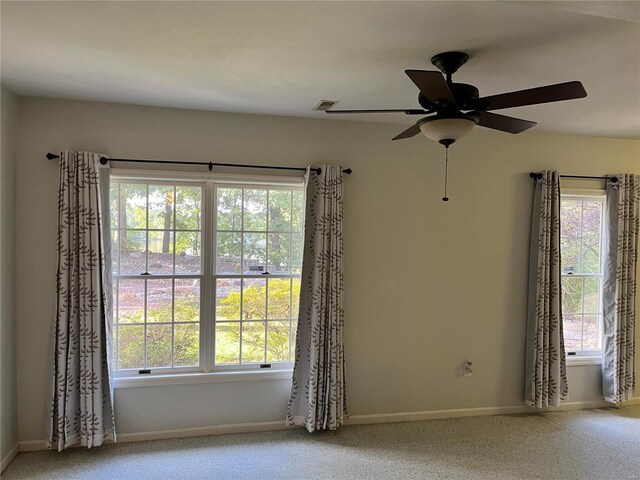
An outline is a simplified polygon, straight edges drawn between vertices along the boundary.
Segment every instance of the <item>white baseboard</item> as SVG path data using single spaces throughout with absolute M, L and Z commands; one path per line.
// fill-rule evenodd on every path
M 14 446 L 0 462 L 0 473 L 4 471 L 19 452 L 20 451 L 19 447 L 19 443 L 16 443 Z
M 19 441 L 19 452 L 29 452 L 34 451 L 49 450 L 49 442 L 45 440 L 32 440 L 28 441 Z
M 535 408 L 524 405 L 504 406 L 498 407 L 483 407 L 440 410 L 381 414 L 359 415 L 354 415 L 349 417 L 345 424 L 350 425 L 375 424 L 382 423 L 393 423 L 462 417 L 477 416 L 499 415 L 561 411 L 600 408 L 608 408 L 613 406 L 611 403 L 603 401 L 582 401 L 580 402 L 567 402 L 558 407 L 551 407 L 540 409 Z M 625 406 L 628 405 L 640 404 L 640 397 L 637 397 L 625 403 Z
M 295 428 L 301 428 L 297 426 L 287 426 L 284 421 L 267 422 L 219 425 L 213 426 L 178 429 L 154 431 L 131 433 L 117 434 L 117 443 L 123 443 L 154 440 L 193 437 L 216 435 L 221 435 L 233 433 L 248 433 L 281 430 Z
M 354 415 L 345 420 L 345 425 L 355 425 L 408 422 L 460 417 L 498 415 L 563 411 L 613 407 L 611 403 L 603 401 L 564 402 L 560 407 L 553 407 L 538 409 L 524 405 L 493 407 L 464 408 L 456 409 L 393 413 L 361 415 Z M 230 434 L 235 433 L 249 433 L 300 428 L 300 426 L 289 426 L 283 421 L 218 425 L 212 426 L 117 434 L 118 443 L 123 443 L 193 437 Z M 48 449 L 48 442 L 43 440 L 19 441 L 19 451 L 23 452 Z M 640 397 L 636 397 L 624 403 L 624 406 L 640 404 Z

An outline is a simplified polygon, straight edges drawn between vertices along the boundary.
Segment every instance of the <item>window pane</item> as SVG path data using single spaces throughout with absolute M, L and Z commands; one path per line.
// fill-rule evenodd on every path
M 199 322 L 200 318 L 200 279 L 175 279 L 175 295 L 174 318 L 174 322 Z
M 116 230 L 111 230 L 112 242 L 111 254 L 112 266 L 112 272 L 114 275 L 118 273 L 119 264 L 120 260 L 119 235 L 120 232 Z
M 561 278 L 562 292 L 562 308 L 563 312 L 569 314 L 582 312 L 583 290 L 583 277 L 575 277 L 565 276 Z
M 291 230 L 291 191 L 269 190 L 269 231 L 287 232 Z
M 582 317 L 579 315 L 571 315 L 563 314 L 563 331 L 565 343 L 565 348 L 566 352 L 579 351 L 582 349 L 581 341 L 582 331 Z
M 121 231 L 120 260 L 120 274 L 140 274 L 146 272 L 146 257 L 144 252 L 146 251 L 146 232 L 142 231 Z
M 149 206 L 149 222 L 148 229 L 154 229 L 169 230 L 173 229 L 174 221 L 173 217 L 174 213 L 174 187 L 169 185 L 149 185 L 149 196 L 148 200 Z
M 199 365 L 199 324 L 184 324 L 174 325 L 174 366 L 195 366 Z
M 290 272 L 290 252 L 291 234 L 287 233 L 268 233 L 268 260 L 267 271 L 271 273 L 286 273 Z
M 117 332 L 118 338 L 118 360 L 117 364 L 119 369 L 134 368 L 144 368 L 144 325 L 120 325 Z
M 247 320 L 266 319 L 266 279 L 244 279 L 243 282 L 242 309 L 242 319 Z
M 122 279 L 118 281 L 118 314 L 117 323 L 144 323 L 145 280 L 128 280 Z
M 173 304 L 173 281 L 170 279 L 156 279 L 147 281 L 147 322 L 172 322 Z
M 582 236 L 589 237 L 599 237 L 601 234 L 601 220 L 603 204 L 602 202 L 590 201 L 584 201 L 583 204 L 582 232 Z
M 291 268 L 293 273 L 301 273 L 302 268 L 303 250 L 303 234 L 296 234 L 294 233 L 292 237 L 292 264 Z
M 581 269 L 582 273 L 600 273 L 600 239 L 582 239 L 582 256 Z
M 110 206 L 111 226 L 111 230 L 119 228 L 119 214 L 119 184 L 115 183 L 110 184 Z
M 242 242 L 240 233 L 219 233 L 217 235 L 217 249 L 216 272 L 222 274 L 237 274 L 241 273 L 241 256 Z
M 238 188 L 217 188 L 217 230 L 240 230 L 242 225 L 242 189 Z
M 177 200 L 176 205 L 176 229 L 183 230 L 201 230 L 201 217 L 202 203 L 201 198 L 203 190 L 199 187 L 177 186 L 176 189 Z
M 289 353 L 290 343 L 289 341 L 290 321 L 271 321 L 267 323 L 267 362 L 285 362 L 289 360 Z
M 246 322 L 242 324 L 242 363 L 257 363 L 264 362 L 265 354 L 265 322 Z
M 262 233 L 243 233 L 243 239 L 244 243 L 243 246 L 244 250 L 243 261 L 243 273 L 248 274 L 260 274 L 263 272 L 266 265 L 266 234 Z
M 267 190 L 249 189 L 244 189 L 244 231 L 265 231 L 267 224 Z
M 173 233 L 166 231 L 150 231 L 148 234 L 148 272 L 152 274 L 173 274 L 173 254 L 174 248 Z
M 584 278 L 584 313 L 600 313 L 600 278 Z
M 579 262 L 580 258 L 580 239 L 568 238 L 561 238 L 561 251 L 562 273 L 580 273 L 580 268 Z
M 146 217 L 147 219 L 147 199 L 146 197 L 147 189 L 146 185 L 122 184 L 121 189 L 122 201 L 125 201 L 125 207 L 122 211 L 124 218 L 122 220 L 122 227 L 137 229 L 143 229 L 147 228 Z
M 581 226 L 582 205 L 581 201 L 562 199 L 561 202 L 561 235 L 574 236 L 580 236 Z
M 302 191 L 293 191 L 292 194 L 293 205 L 292 214 L 292 227 L 293 231 L 303 231 L 304 203 L 304 196 Z
M 240 359 L 240 323 L 216 323 L 216 330 L 215 363 L 218 364 L 238 364 Z
M 599 317 L 596 315 L 584 315 L 583 338 L 583 350 L 600 350 L 600 345 Z
M 172 331 L 172 325 L 148 325 L 146 337 L 147 345 L 147 358 L 146 367 L 171 367 Z
M 176 232 L 176 247 L 175 264 L 176 274 L 199 274 L 201 270 L 201 232 Z
M 299 302 L 300 296 L 301 278 L 293 278 L 292 281 L 292 318 L 297 320 L 299 316 Z
M 112 282 L 112 307 L 113 319 L 113 323 L 116 324 L 118 323 L 118 312 L 117 308 L 118 300 L 118 286 L 119 288 L 118 279 L 114 278 Z
M 291 311 L 291 279 L 268 279 L 268 319 L 289 319 Z
M 217 279 L 216 284 L 216 321 L 239 321 L 241 317 L 240 315 L 241 297 L 241 285 L 242 281 L 239 279 Z

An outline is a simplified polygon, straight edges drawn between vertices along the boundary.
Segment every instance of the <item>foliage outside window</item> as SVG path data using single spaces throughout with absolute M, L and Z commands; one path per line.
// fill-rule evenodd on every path
M 113 245 L 114 341 L 115 369 L 121 371 L 149 369 L 153 372 L 200 371 L 214 368 L 291 361 L 300 287 L 303 203 L 302 190 L 297 187 L 251 186 L 219 186 L 212 183 L 146 182 L 113 178 L 111 189 L 111 223 Z M 212 206 L 214 225 L 207 225 L 207 200 Z M 201 352 L 211 352 L 209 359 Z M 202 314 L 211 311 L 209 319 Z M 213 232 L 208 240 L 206 231 Z
M 562 303 L 565 349 L 569 355 L 597 355 L 601 350 L 602 306 L 602 253 L 603 209 L 604 204 L 602 196 L 561 195 L 561 233 Z
M 303 197 L 302 190 L 245 187 L 217 187 L 216 194 L 216 259 L 215 263 L 216 319 L 215 332 L 216 340 L 214 361 L 216 365 L 248 363 L 290 362 L 293 356 L 293 340 L 296 329 L 302 255 Z

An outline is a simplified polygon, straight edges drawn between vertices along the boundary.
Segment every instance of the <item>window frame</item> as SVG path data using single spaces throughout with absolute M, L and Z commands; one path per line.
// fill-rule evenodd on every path
M 602 289 L 603 285 L 604 238 L 606 197 L 604 190 L 567 188 L 561 187 L 560 203 L 564 200 L 597 201 L 602 204 L 600 224 L 600 234 L 598 238 L 600 239 L 600 274 L 583 273 L 575 274 L 565 274 L 562 270 L 562 256 L 560 268 L 561 280 L 566 277 L 575 278 L 600 278 L 600 287 L 598 303 L 598 330 L 600 350 L 570 350 L 565 347 L 565 355 L 568 364 L 577 366 L 582 365 L 600 364 L 602 360 L 603 324 L 603 315 L 602 311 L 603 295 Z M 561 225 L 560 236 L 560 240 L 565 237 L 570 237 L 583 239 L 588 237 L 578 237 L 567 235 L 562 235 L 562 218 L 560 218 Z M 583 309 L 584 307 L 584 293 L 583 295 Z M 583 311 L 580 315 L 586 315 Z
M 222 381 L 273 379 L 285 378 L 293 367 L 293 360 L 288 362 L 272 362 L 268 368 L 260 368 L 261 363 L 222 365 L 215 365 L 215 336 L 216 314 L 215 284 L 217 276 L 216 270 L 216 234 L 217 208 L 216 190 L 221 187 L 284 189 L 304 191 L 304 176 L 280 176 L 206 173 L 157 170 L 141 170 L 120 168 L 109 171 L 112 183 L 132 183 L 152 185 L 166 184 L 170 185 L 201 186 L 203 194 L 202 198 L 201 229 L 202 246 L 201 251 L 201 271 L 199 275 L 175 275 L 154 275 L 144 276 L 145 279 L 178 278 L 200 278 L 201 284 L 199 334 L 199 365 L 186 367 L 167 367 L 151 368 L 151 373 L 140 374 L 140 369 L 113 369 L 116 388 L 179 383 L 204 383 Z M 297 274 L 291 273 L 256 275 L 256 278 L 301 278 L 301 272 Z M 114 337 L 113 347 L 115 364 L 117 348 L 117 337 Z M 246 278 L 248 275 L 235 275 L 221 274 L 218 276 L 229 277 Z M 126 277 L 140 278 L 141 275 L 117 275 L 117 278 Z M 304 231 L 304 207 L 303 209 L 303 233 Z

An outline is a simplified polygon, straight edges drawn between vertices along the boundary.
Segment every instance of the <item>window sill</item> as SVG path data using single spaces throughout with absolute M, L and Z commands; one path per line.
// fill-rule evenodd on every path
M 599 357 L 567 357 L 566 361 L 566 365 L 569 367 L 575 366 L 602 365 L 602 359 Z
M 143 375 L 139 375 L 131 377 L 115 377 L 113 381 L 115 389 L 142 387 L 177 385 L 231 382 L 258 381 L 291 379 L 292 375 L 292 369 L 279 369 L 277 370 L 257 370 L 235 371 L 221 371 L 205 373 L 201 372 L 193 373 L 169 374 Z

